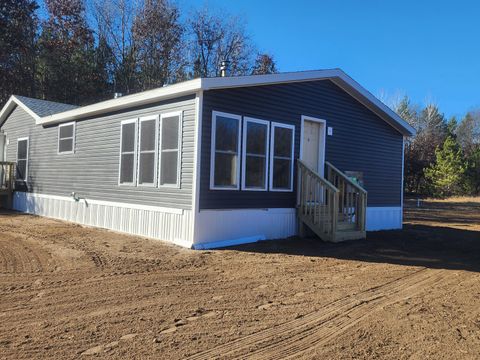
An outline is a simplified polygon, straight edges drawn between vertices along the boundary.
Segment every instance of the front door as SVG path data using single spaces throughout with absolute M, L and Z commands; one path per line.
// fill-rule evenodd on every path
M 305 119 L 303 122 L 303 138 L 302 159 L 307 165 L 318 173 L 323 176 L 324 172 L 324 130 L 325 122 L 315 121 Z

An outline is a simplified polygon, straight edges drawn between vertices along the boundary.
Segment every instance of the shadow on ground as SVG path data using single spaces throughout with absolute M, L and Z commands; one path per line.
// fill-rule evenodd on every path
M 367 240 L 352 241 L 334 244 L 323 242 L 316 238 L 303 239 L 295 238 L 273 241 L 267 241 L 227 248 L 233 250 L 261 253 L 279 253 L 291 255 L 322 257 L 328 257 L 340 259 L 414 266 L 421 266 L 429 268 L 465 270 L 480 272 L 480 232 L 460 229 L 421 225 L 412 225 L 406 224 L 403 230 L 372 232 L 367 234 Z

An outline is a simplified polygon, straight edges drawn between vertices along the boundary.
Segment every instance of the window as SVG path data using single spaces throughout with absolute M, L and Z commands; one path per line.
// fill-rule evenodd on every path
M 58 154 L 64 153 L 65 154 L 74 152 L 75 144 L 75 124 L 73 121 L 72 123 L 60 124 L 58 127 Z
M 17 141 L 17 159 L 16 176 L 16 180 L 27 181 L 28 177 L 28 163 L 29 141 L 29 137 L 25 138 L 19 138 Z
M 294 153 L 294 134 L 295 126 L 278 123 L 272 123 L 270 158 L 270 190 L 275 191 L 293 191 L 293 167 L 294 163 L 293 159 Z
M 157 116 L 152 116 L 150 117 L 140 118 L 139 139 L 139 154 L 138 177 L 138 185 L 154 186 L 155 184 L 156 171 L 157 135 Z
M 212 115 L 211 172 L 210 181 L 210 189 L 239 190 L 240 168 L 240 158 L 241 116 L 223 113 L 214 111 Z
M 121 122 L 121 136 L 120 159 L 119 184 L 126 185 L 135 185 L 135 176 L 137 148 L 137 119 L 127 120 Z
M 245 117 L 243 125 L 243 142 L 242 165 L 242 190 L 248 190 L 267 191 L 267 171 L 269 136 L 269 122 Z
M 181 155 L 180 149 L 182 128 L 182 119 L 181 112 L 175 112 L 177 113 L 162 114 L 161 119 L 161 136 L 160 167 L 159 186 L 168 186 L 179 187 L 180 181 Z

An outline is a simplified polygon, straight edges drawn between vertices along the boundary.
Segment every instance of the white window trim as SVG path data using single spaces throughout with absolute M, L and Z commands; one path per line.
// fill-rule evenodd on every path
M 137 149 L 138 137 L 138 119 L 130 119 L 121 121 L 120 141 L 119 162 L 118 186 L 136 186 L 137 161 L 137 157 L 138 153 Z M 123 125 L 130 123 L 134 123 L 135 125 L 134 146 L 134 150 L 133 177 L 133 181 L 128 183 L 121 183 L 121 171 L 123 143 L 122 144 L 123 134 Z
M 177 189 L 181 187 L 181 179 L 182 157 L 182 152 L 183 146 L 182 142 L 183 124 L 183 111 L 177 111 L 175 112 L 165 113 L 160 115 L 160 120 L 159 143 L 159 148 L 158 152 L 159 154 L 158 177 L 158 187 L 161 188 L 177 188 Z M 178 115 L 179 121 L 178 128 L 177 163 L 177 180 L 176 184 L 161 184 L 161 165 L 163 152 L 162 147 L 162 142 L 163 120 L 165 118 L 174 117 Z
M 20 181 L 28 182 L 28 177 L 29 169 L 28 171 L 29 165 L 29 137 L 23 137 L 21 138 L 17 138 L 16 157 L 16 162 L 18 165 L 18 143 L 21 141 L 27 141 L 26 160 L 25 179 L 20 179 Z M 19 179 L 14 179 L 17 180 Z
M 216 111 L 212 111 L 212 119 L 211 142 L 210 181 L 210 190 L 240 190 L 240 169 L 241 147 L 242 125 L 242 117 L 238 115 Z M 235 187 L 219 186 L 215 186 L 214 181 L 215 164 L 216 132 L 216 120 L 217 116 L 225 117 L 233 119 L 238 121 L 238 130 L 237 148 L 236 181 L 237 185 Z
M 158 167 L 157 169 L 158 157 L 158 115 L 151 116 L 147 116 L 139 118 L 138 124 L 137 126 L 138 130 L 136 135 L 136 139 L 138 139 L 138 145 L 137 154 L 134 156 L 139 158 L 136 164 L 136 185 L 140 187 L 155 187 L 157 183 L 157 177 Z M 141 148 L 141 135 L 142 123 L 146 121 L 150 121 L 155 119 L 155 140 L 154 138 L 155 149 L 153 150 L 154 154 L 154 178 L 152 183 L 139 183 L 140 175 L 140 157 L 142 153 Z M 152 152 L 151 150 L 144 152 Z M 134 145 L 137 147 L 137 144 Z
M 295 126 L 287 124 L 275 122 L 271 122 L 270 141 L 270 150 L 269 185 L 269 190 L 273 192 L 293 192 L 294 165 L 295 159 L 294 160 L 295 137 Z M 275 129 L 276 127 L 291 129 L 292 131 L 291 159 L 290 180 L 290 188 L 286 189 L 278 188 L 273 188 L 273 177 L 274 159 L 274 155 Z
M 264 120 L 248 117 L 243 117 L 243 130 L 242 153 L 242 190 L 247 191 L 268 191 L 269 156 L 270 142 L 270 121 Z M 262 188 L 250 187 L 246 187 L 246 158 L 247 154 L 246 152 L 248 123 L 255 123 L 259 124 L 266 125 L 267 129 L 266 138 L 265 168 L 264 179 L 265 177 L 264 185 Z
M 71 154 L 75 153 L 76 137 L 76 122 L 70 122 L 68 123 L 59 124 L 58 126 L 57 145 L 57 154 L 60 155 L 64 155 Z M 73 132 L 72 137 L 66 137 L 61 140 L 72 139 L 72 150 L 70 151 L 65 151 L 61 152 L 60 149 L 60 131 L 61 127 L 70 126 L 73 125 Z

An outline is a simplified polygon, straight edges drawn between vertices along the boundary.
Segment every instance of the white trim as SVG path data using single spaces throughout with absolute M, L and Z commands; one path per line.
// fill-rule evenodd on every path
M 138 125 L 138 148 L 137 153 L 138 151 L 138 165 L 136 171 L 136 185 L 139 187 L 156 187 L 157 176 L 158 146 L 158 115 L 152 115 L 150 116 L 140 117 Z M 154 127 L 155 131 L 154 138 L 154 156 L 153 183 L 139 183 L 140 177 L 140 167 L 141 163 L 140 158 L 142 153 L 141 148 L 141 143 L 142 123 L 146 121 L 155 121 Z M 144 153 L 150 153 L 153 151 L 151 150 L 147 151 Z
M 58 125 L 57 146 L 57 154 L 60 155 L 64 155 L 71 154 L 75 153 L 76 137 L 76 123 L 74 120 L 73 122 L 63 123 Z M 60 136 L 60 131 L 61 127 L 70 126 L 73 125 L 73 132 L 72 137 L 66 137 L 61 139 Z M 72 139 L 72 150 L 70 151 L 60 151 L 60 140 L 66 140 L 68 139 Z
M 403 218 L 404 198 L 404 174 L 405 156 L 405 137 L 406 136 L 402 137 L 402 171 L 401 190 L 401 210 L 402 208 L 401 215 L 401 221 L 403 225 Z
M 295 138 L 295 126 L 283 123 L 276 122 L 272 122 L 271 125 L 270 137 L 271 135 L 270 144 L 270 157 L 269 161 L 270 163 L 269 170 L 270 168 L 269 175 L 269 190 L 275 192 L 293 192 L 293 180 L 294 166 L 295 158 L 294 160 Z M 291 158 L 290 181 L 290 188 L 274 188 L 273 185 L 274 156 L 275 128 L 278 127 L 284 128 L 292 130 Z
M 366 213 L 366 231 L 372 231 L 387 230 L 402 229 L 402 206 L 380 207 L 376 207 L 368 206 Z
M 269 165 L 270 135 L 270 121 L 264 120 L 248 117 L 243 117 L 243 128 L 242 155 L 241 178 L 242 180 L 241 189 L 245 191 L 268 191 L 268 176 L 269 172 L 268 169 Z M 246 154 L 248 130 L 248 123 L 255 123 L 263 125 L 266 125 L 267 129 L 266 131 L 265 158 L 264 184 L 263 188 L 249 187 L 246 186 Z
M 35 194 L 23 192 L 15 192 L 13 198 L 13 208 L 19 211 L 72 222 L 87 226 L 108 229 L 117 232 L 161 240 L 191 249 L 193 240 L 192 226 L 193 214 L 191 210 L 152 207 L 125 203 L 118 203 L 90 200 L 75 201 L 70 197 L 56 196 L 41 194 Z
M 183 133 L 183 111 L 177 111 L 161 114 L 160 118 L 159 147 L 159 164 L 158 168 L 159 173 L 158 178 L 158 188 L 180 188 L 181 182 L 182 155 L 183 148 L 182 143 Z M 172 117 L 178 117 L 178 128 L 177 153 L 177 180 L 176 184 L 161 184 L 161 164 L 164 150 L 162 148 L 163 121 L 164 118 L 169 118 Z M 175 149 L 166 149 L 165 152 L 172 151 Z
M 145 105 L 157 101 L 172 98 L 194 93 L 201 89 L 202 79 L 195 79 L 176 84 L 121 97 L 104 101 L 59 113 L 41 118 L 37 122 L 37 124 L 49 124 L 61 122 L 69 120 L 73 120 L 87 116 L 96 116 L 105 112 L 117 111 L 135 106 Z
M 317 122 L 321 124 L 321 132 L 319 135 L 319 147 L 318 151 L 321 152 L 321 156 L 318 157 L 318 167 L 319 173 L 323 178 L 324 174 L 325 165 L 326 149 L 326 134 L 327 122 L 326 120 L 313 117 L 309 116 L 301 115 L 301 124 L 300 147 L 300 154 L 299 156 L 302 161 L 303 159 L 303 153 L 304 131 L 304 125 L 305 121 Z
M 136 118 L 134 119 L 130 119 L 121 121 L 120 126 L 120 130 L 119 163 L 118 186 L 136 186 L 137 160 L 138 151 L 137 153 L 138 133 L 138 119 Z M 123 126 L 130 123 L 135 123 L 134 145 L 134 149 L 133 156 L 134 154 L 133 173 L 133 177 L 132 182 L 127 183 L 125 182 L 121 183 L 121 170 L 123 143 L 122 141 L 123 137 Z
M 2 125 L 4 121 L 5 121 L 7 117 L 15 107 L 15 106 L 19 106 L 31 116 L 34 118 L 37 124 L 42 119 L 35 113 L 16 97 L 17 96 L 12 95 L 4 106 L 0 112 L 0 125 Z
M 297 217 L 295 208 L 268 208 L 266 209 L 240 209 L 202 210 L 195 215 L 197 224 L 195 231 L 194 242 L 196 249 L 198 244 L 206 244 L 210 247 L 214 247 L 232 245 L 236 243 L 253 241 L 250 239 L 280 239 L 296 235 L 297 233 Z
M 81 200 L 77 201 L 71 196 L 52 195 L 48 194 L 34 193 L 28 193 L 28 196 L 45 199 L 66 201 L 77 202 L 81 202 L 85 203 L 89 205 L 97 205 L 119 207 L 123 207 L 132 209 L 149 211 L 167 213 L 181 215 L 184 213 L 184 209 L 171 208 L 167 207 L 162 207 L 146 205 L 118 202 L 100 200 L 90 199 L 81 198 Z
M 393 111 L 340 69 L 327 69 L 321 70 L 249 76 L 209 78 L 200 78 L 156 89 L 105 101 L 40 118 L 17 99 L 13 95 L 0 113 L 0 124 L 3 122 L 15 105 L 13 102 L 21 106 L 35 119 L 37 124 L 45 125 L 74 120 L 88 116 L 92 117 L 107 112 L 117 111 L 131 107 L 143 105 L 157 101 L 195 93 L 204 90 L 219 89 L 285 83 L 324 80 L 330 80 L 359 101 L 404 135 L 410 136 L 415 134 L 415 129 Z
M 212 120 L 211 139 L 211 143 L 210 176 L 210 190 L 240 190 L 240 169 L 241 147 L 242 121 L 242 117 L 238 115 L 216 111 L 212 111 Z M 216 120 L 217 116 L 225 117 L 234 120 L 238 121 L 237 148 L 236 176 L 236 187 L 228 186 L 215 186 L 214 182 L 215 174 L 215 164 L 216 142 Z
M 25 179 L 20 179 L 20 180 L 25 182 L 28 183 L 29 163 L 29 137 L 27 136 L 28 137 L 17 138 L 16 157 L 16 162 L 18 166 L 18 144 L 20 141 L 24 141 L 26 140 L 27 142 L 26 159 L 20 159 L 22 160 L 26 160 L 25 175 Z M 15 173 L 15 177 L 16 179 L 16 175 Z
M 202 145 L 202 132 L 203 110 L 203 92 L 201 91 L 196 95 L 195 104 L 195 138 L 194 147 L 193 178 L 192 201 L 193 216 L 192 225 L 193 242 L 195 242 L 196 234 L 196 230 L 198 222 L 197 220 L 197 216 L 200 210 L 199 208 L 200 200 L 201 163 Z

